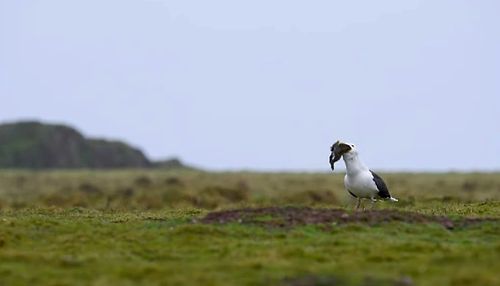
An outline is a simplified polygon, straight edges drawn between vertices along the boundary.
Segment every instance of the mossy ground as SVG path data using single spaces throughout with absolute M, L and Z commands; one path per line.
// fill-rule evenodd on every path
M 500 258 L 500 224 L 496 221 L 487 221 L 449 229 L 438 223 L 409 223 L 394 221 L 372 224 L 360 222 L 341 224 L 302 224 L 284 228 L 234 222 L 223 224 L 205 224 L 201 219 L 214 210 L 267 206 L 281 207 L 292 204 L 296 207 L 339 208 L 349 213 L 354 212 L 337 181 L 326 174 L 253 174 L 167 173 L 136 171 L 95 173 L 91 171 L 35 173 L 17 172 L 0 172 L 0 276 L 0 285 L 311 285 L 500 285 L 497 264 Z M 496 174 L 394 174 L 388 176 L 394 195 L 401 199 L 399 204 L 381 203 L 375 207 L 379 210 L 394 210 L 461 219 L 467 217 L 500 218 L 499 180 Z M 129 188 L 133 191 L 108 201 L 115 191 Z M 266 223 L 274 217 L 263 215 L 256 219 Z M 162 198 L 158 203 L 152 203 L 155 198 Z M 45 199 L 50 193 L 52 200 Z

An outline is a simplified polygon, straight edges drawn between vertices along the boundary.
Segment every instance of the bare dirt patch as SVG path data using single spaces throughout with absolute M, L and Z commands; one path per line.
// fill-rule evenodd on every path
M 220 224 L 233 223 L 250 224 L 281 228 L 290 228 L 296 226 L 312 224 L 324 225 L 327 224 L 337 224 L 358 223 L 370 225 L 392 222 L 419 223 L 438 223 L 448 229 L 482 222 L 496 220 L 489 218 L 469 218 L 453 219 L 443 216 L 434 216 L 411 212 L 404 212 L 396 210 L 374 210 L 350 212 L 342 209 L 327 209 L 303 207 L 268 207 L 266 208 L 249 208 L 212 212 L 203 218 L 200 222 L 210 224 Z
M 339 286 L 348 285 L 371 286 L 380 286 L 384 285 L 391 286 L 413 286 L 414 284 L 410 277 L 403 277 L 395 279 L 386 280 L 376 279 L 372 277 L 365 277 L 361 282 L 354 284 L 343 279 L 334 276 L 308 275 L 303 276 L 293 277 L 288 277 L 283 280 L 280 286 Z

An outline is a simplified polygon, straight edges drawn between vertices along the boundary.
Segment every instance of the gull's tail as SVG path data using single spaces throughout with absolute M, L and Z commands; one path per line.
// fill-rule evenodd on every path
M 390 196 L 389 200 L 394 202 L 398 202 L 398 199 L 391 197 Z

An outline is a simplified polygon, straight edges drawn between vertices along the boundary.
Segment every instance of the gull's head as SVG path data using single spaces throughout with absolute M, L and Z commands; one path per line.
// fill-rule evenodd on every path
M 331 154 L 330 155 L 329 160 L 332 170 L 334 170 L 334 163 L 338 161 L 343 156 L 345 156 L 345 158 L 349 158 L 358 154 L 354 144 L 349 143 L 338 140 L 338 141 L 333 144 L 330 149 L 331 150 Z

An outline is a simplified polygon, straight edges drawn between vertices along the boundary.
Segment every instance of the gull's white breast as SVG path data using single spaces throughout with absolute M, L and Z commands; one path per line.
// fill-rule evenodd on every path
M 359 172 L 355 174 L 346 174 L 345 179 L 344 177 L 344 182 L 346 189 L 355 195 L 359 198 L 375 198 L 378 192 L 378 189 L 373 179 L 371 172 L 367 171 L 364 172 Z

